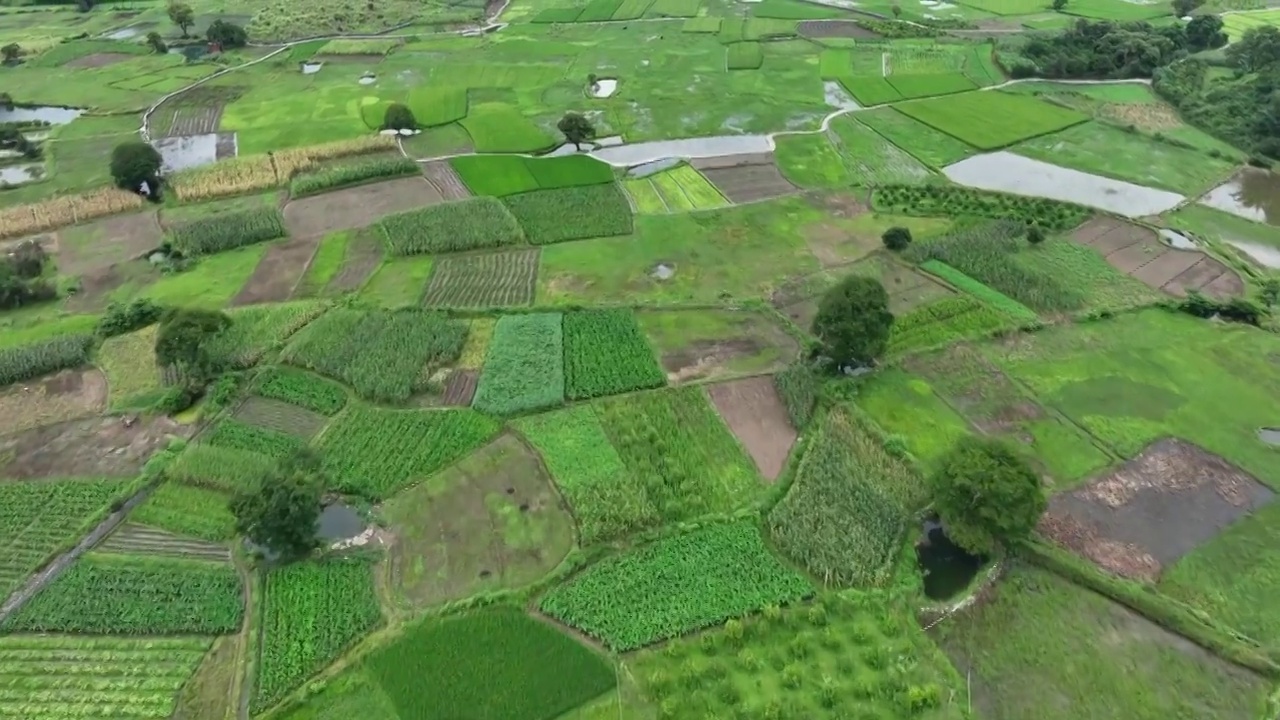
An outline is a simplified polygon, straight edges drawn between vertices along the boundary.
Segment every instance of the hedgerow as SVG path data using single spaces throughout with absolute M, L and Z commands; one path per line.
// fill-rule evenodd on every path
M 272 206 L 244 211 L 225 213 L 187 222 L 172 228 L 169 232 L 170 240 L 176 249 L 189 256 L 211 254 L 285 236 L 286 232 L 281 212 Z
M 228 418 L 221 421 L 210 431 L 199 438 L 200 442 L 219 447 L 253 453 L 276 459 L 287 457 L 300 449 L 304 444 L 302 440 L 294 436 L 244 423 Z
M 0 386 L 6 385 L 60 370 L 77 367 L 88 363 L 90 350 L 94 342 L 92 334 L 59 336 L 35 343 L 13 347 L 0 349 Z
M 612 665 L 564 633 L 513 608 L 500 607 L 419 623 L 394 643 L 371 654 L 366 666 L 393 704 L 400 717 L 424 720 L 451 720 L 458 717 L 552 720 L 613 688 L 616 681 Z
M 2 627 L 7 631 L 142 635 L 187 634 L 217 635 L 234 633 L 240 629 L 243 613 L 242 585 L 238 574 L 231 564 L 169 558 L 116 555 L 90 553 L 82 557 L 6 621 Z
M 634 551 L 602 561 L 543 596 L 539 609 L 601 641 L 615 651 L 623 652 L 720 623 L 763 607 L 799 601 L 815 591 L 809 581 L 771 556 L 754 522 L 741 521 L 708 526 L 683 535 L 667 538 Z
M 578 311 L 566 314 L 563 320 L 566 394 L 569 399 L 579 400 L 665 385 L 666 377 L 630 309 L 618 308 Z
M 255 394 L 265 397 L 276 399 L 329 416 L 334 415 L 346 405 L 348 398 L 347 393 L 341 385 L 319 377 L 311 373 L 291 368 L 278 366 L 269 368 L 257 377 L 254 387 Z
M 563 402 L 565 386 L 562 317 L 558 312 L 503 316 L 497 323 L 487 351 L 473 403 L 475 408 L 497 415 L 508 415 L 554 406 Z
M 774 384 L 785 407 L 792 427 L 798 430 L 803 429 L 811 420 L 817 396 L 820 380 L 814 368 L 806 362 L 796 362 L 774 376 Z M 895 331 L 899 321 L 895 320 Z
M 838 586 L 881 585 L 887 578 L 892 558 L 896 556 L 906 524 L 909 509 L 914 510 L 926 500 L 922 482 L 908 465 L 888 455 L 871 436 L 852 426 L 843 413 L 833 412 L 827 418 L 803 459 L 795 481 L 782 501 L 769 513 L 768 522 L 774 545 L 780 552 L 826 584 Z
M 529 192 L 506 197 L 503 201 L 522 228 L 529 242 L 535 244 L 546 244 L 580 239 L 631 234 L 633 227 L 633 218 L 627 198 L 615 182 L 609 184 Z
M 1073 228 L 1087 220 L 1093 212 L 1087 208 L 1044 198 L 1021 196 L 983 191 L 949 185 L 882 185 L 873 191 L 873 203 L 877 209 L 916 216 L 973 217 L 1013 221 L 1022 225 L 1037 224 L 1046 231 L 1059 231 Z
M 366 311 L 344 308 L 330 311 L 300 332 L 281 355 L 282 361 L 316 371 L 343 381 L 355 389 L 360 396 L 375 401 L 400 402 L 409 398 L 419 377 L 425 371 L 452 362 L 458 358 L 466 338 L 467 327 L 463 322 L 451 320 L 442 314 L 414 308 Z
M 504 204 L 495 198 L 478 197 L 418 209 L 383 218 L 378 224 L 393 255 L 410 255 L 471 250 L 519 243 L 522 237 L 520 226 Z
M 381 610 L 374 587 L 372 566 L 363 560 L 330 559 L 322 562 L 297 563 L 269 571 L 266 575 L 262 625 L 262 641 L 253 706 L 255 712 L 266 708 L 338 657 L 345 649 L 382 621 Z
M 499 432 L 500 426 L 493 419 L 469 409 L 441 410 L 389 410 L 357 405 L 339 417 L 320 439 L 324 468 L 336 488 L 375 499 L 382 499 L 411 483 L 422 480 L 484 444 Z
M 290 183 L 290 197 L 295 198 L 379 179 L 416 175 L 420 173 L 421 169 L 417 162 L 409 158 L 401 156 L 380 156 L 352 161 L 294 177 Z

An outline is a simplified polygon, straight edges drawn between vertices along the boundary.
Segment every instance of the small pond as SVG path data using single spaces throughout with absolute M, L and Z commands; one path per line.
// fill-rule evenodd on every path
M 44 174 L 44 165 L 39 163 L 29 164 L 4 166 L 0 166 L 0 185 L 17 185 L 39 180 Z
M 1265 267 L 1276 269 L 1280 269 L 1280 248 L 1244 241 L 1237 240 L 1227 237 L 1225 241 L 1243 252 Z
M 139 27 L 134 26 L 119 29 L 104 35 L 105 38 L 115 40 L 126 40 L 138 36 L 143 30 Z
M 1259 439 L 1266 443 L 1271 445 L 1280 446 L 1280 427 L 1270 427 L 1266 428 L 1259 428 L 1258 433 Z
M 1169 229 L 1160 229 L 1158 232 L 1161 237 L 1167 244 L 1176 249 L 1189 250 L 1195 250 L 1200 248 L 1194 240 L 1179 232 Z
M 918 566 L 922 573 L 926 597 L 936 600 L 948 600 L 966 588 L 986 561 L 986 557 L 969 553 L 951 541 L 946 535 L 940 522 L 935 519 L 929 519 L 923 525 L 924 537 L 916 545 Z
M 377 79 L 375 75 L 371 73 L 367 73 L 358 79 L 358 83 L 362 85 L 371 85 L 375 83 Z
M 1209 191 L 1199 202 L 1202 204 L 1252 220 L 1272 225 L 1280 225 L 1280 176 L 1257 168 L 1246 168 L 1225 183 Z
M 356 510 L 341 502 L 337 502 L 324 507 L 317 521 L 317 536 L 322 542 L 329 543 L 345 540 L 358 536 L 364 531 L 366 526 L 364 520 Z
M 194 62 L 209 54 L 208 47 L 203 44 L 194 44 L 177 47 L 173 47 L 168 50 L 168 54 L 174 54 L 183 56 L 187 62 Z
M 590 93 L 592 97 L 599 98 L 606 98 L 611 96 L 616 92 L 619 82 L 615 79 L 598 79 L 590 88 Z
M 11 109 L 0 108 L 0 123 L 40 121 L 56 125 L 60 125 L 69 123 L 84 112 L 82 109 L 51 106 L 16 106 Z
M 199 135 L 161 138 L 154 141 L 153 145 L 160 152 L 162 159 L 162 170 L 167 173 L 209 164 L 217 161 L 219 136 L 216 132 Z
M 666 281 L 673 277 L 676 273 L 676 269 L 674 264 L 664 262 L 655 266 L 651 273 L 652 277 L 660 281 Z
M 629 167 L 668 158 L 702 158 L 726 155 L 765 153 L 772 152 L 773 145 L 769 135 L 725 135 L 707 137 L 637 143 L 606 148 L 592 152 L 592 156 L 612 165 Z
M 304 62 L 300 64 L 302 74 L 307 75 L 318 73 L 323 66 L 323 62 Z

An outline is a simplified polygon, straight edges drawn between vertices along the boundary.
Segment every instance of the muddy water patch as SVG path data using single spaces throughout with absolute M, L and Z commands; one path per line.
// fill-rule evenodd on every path
M 1258 429 L 1258 437 L 1265 443 L 1275 446 L 1280 446 L 1280 427 L 1268 427 Z
M 842 110 L 847 109 L 858 109 L 861 107 L 856 101 L 844 88 L 838 81 L 823 81 L 824 101 L 828 106 Z
M 1280 269 L 1280 249 L 1255 243 L 1224 238 L 1226 242 L 1241 251 L 1260 264 L 1269 268 Z
M 353 508 L 341 502 L 336 502 L 324 507 L 317 521 L 316 530 L 317 537 L 324 542 L 329 543 L 347 540 L 358 536 L 365 530 L 366 524 L 360 514 Z
M 197 167 L 214 163 L 218 157 L 219 133 L 207 133 L 198 135 L 167 137 L 156 140 L 153 145 L 161 154 L 163 172 L 170 172 Z
M 599 79 L 589 87 L 589 91 L 592 97 L 597 98 L 607 98 L 612 96 L 616 91 L 618 87 L 618 81 L 615 79 Z
M 1270 172 L 1254 168 L 1246 168 L 1234 177 L 1209 191 L 1198 203 L 1252 220 L 1272 225 L 1280 225 L 1280 177 Z
M 1170 246 L 1176 249 L 1187 250 L 1198 250 L 1199 246 L 1193 239 L 1179 232 L 1169 229 L 1160 229 L 1158 232 L 1163 241 Z
M 627 172 L 627 177 L 632 178 L 644 178 L 674 167 L 680 164 L 682 160 L 678 158 L 667 158 L 629 168 Z
M 304 62 L 300 64 L 300 70 L 302 74 L 307 75 L 318 73 L 323 66 L 323 62 Z
M 932 600 L 946 600 L 952 598 L 969 586 L 986 560 L 985 556 L 971 554 L 950 540 L 937 518 L 925 520 L 923 531 L 924 536 L 916 545 L 917 564 L 923 578 L 925 595 Z
M 60 125 L 69 123 L 84 112 L 82 109 L 53 106 L 16 106 L 7 109 L 0 106 L 0 123 L 10 123 L 40 121 L 53 125 Z
M 1133 218 L 1163 213 L 1184 201 L 1183 196 L 1058 166 L 1005 151 L 974 156 L 944 168 L 944 174 L 953 181 L 971 187 L 1033 197 L 1042 197 L 1091 207 Z
M 639 143 L 606 148 L 592 152 L 593 157 L 615 166 L 633 166 L 668 158 L 702 158 L 729 155 L 772 152 L 772 140 L 766 135 L 727 135 L 697 138 Z

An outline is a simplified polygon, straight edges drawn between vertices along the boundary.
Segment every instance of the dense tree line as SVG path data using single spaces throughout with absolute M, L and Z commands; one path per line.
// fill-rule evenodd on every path
M 1082 78 L 1110 79 L 1151 77 L 1157 69 L 1196 52 L 1220 47 L 1228 42 L 1220 18 L 1212 14 L 1195 17 L 1190 23 L 1156 27 L 1143 22 L 1131 23 L 1094 22 L 1082 19 L 1061 34 L 1030 39 L 1019 51 L 1018 58 L 1010 64 L 1010 73 L 1015 77 Z

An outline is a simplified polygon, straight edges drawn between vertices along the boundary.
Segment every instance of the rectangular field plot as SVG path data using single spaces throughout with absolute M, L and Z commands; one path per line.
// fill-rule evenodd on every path
M 1266 26 L 1280 27 L 1280 8 L 1227 14 L 1222 16 L 1223 28 L 1232 42 L 1239 40 L 1248 30 Z
M 240 422 L 299 437 L 308 440 L 315 436 L 324 426 L 327 420 L 324 416 L 293 404 L 275 399 L 251 396 L 243 402 L 234 414 L 235 419 Z
M 734 203 L 746 203 L 759 201 L 791 194 L 798 190 L 779 171 L 775 164 L 768 162 L 701 169 L 702 173 L 715 187 L 724 196 Z
M 167 718 L 173 714 L 179 692 L 192 676 L 211 645 L 211 639 L 198 637 L 158 638 L 95 637 L 51 635 L 7 635 L 0 640 L 0 717 L 27 720 L 66 720 L 70 718 L 99 716 L 109 708 L 115 711 L 114 717 Z
M 936 170 L 976 154 L 978 150 L 909 116 L 903 114 L 892 106 L 858 113 L 857 119 L 928 166 Z
M 503 316 L 498 322 L 487 351 L 474 401 L 476 409 L 498 415 L 506 415 L 546 408 L 563 403 L 565 386 L 562 317 L 558 312 Z
M 581 239 L 631 234 L 633 227 L 633 216 L 625 195 L 616 183 L 537 191 L 508 196 L 503 201 L 519 224 L 530 243 L 538 245 Z
M 235 536 L 235 518 L 229 509 L 229 497 L 221 492 L 170 481 L 162 484 L 140 505 L 128 516 L 131 521 L 189 538 L 198 538 L 214 543 L 230 540 Z M 212 547 L 216 550 L 221 548 L 221 553 L 190 553 L 191 557 L 229 560 L 229 555 L 224 548 Z M 188 555 L 180 552 L 163 553 L 159 554 Z M 141 547 L 145 547 L 145 543 L 137 543 Z M 163 546 L 158 541 L 155 546 Z
M 542 597 L 540 610 L 597 639 L 616 651 L 627 651 L 719 623 L 769 605 L 779 605 L 801 600 L 814 592 L 808 579 L 779 562 L 768 550 L 754 522 L 712 525 L 681 536 L 669 538 L 597 564 Z
M 231 549 L 226 545 L 200 540 L 194 537 L 166 532 L 149 525 L 127 522 L 121 525 L 105 540 L 95 547 L 95 551 L 125 555 L 136 554 L 172 556 L 226 562 L 231 562 Z M 216 495 L 224 509 L 228 499 L 226 495 L 201 490 L 211 495 Z M 132 516 L 136 519 L 139 512 L 135 510 Z M 234 518 L 232 518 L 232 529 L 234 533 Z
M 908 74 L 896 73 L 886 79 L 904 99 L 908 99 L 958 93 L 976 89 L 976 85 L 967 77 L 960 73 L 932 73 Z
M 1146 720 L 1174 717 L 1188 708 L 1193 716 L 1207 718 L 1251 718 L 1265 702 L 1265 683 L 1260 677 L 1236 667 L 1112 601 L 1045 571 L 1024 567 L 1014 567 L 996 587 L 991 599 L 974 607 L 964 623 L 940 623 L 933 631 L 937 642 L 958 667 L 970 668 L 974 710 L 989 720 L 1077 720 L 1081 718 L 1120 718 Z M 1051 656 L 1045 654 L 1046 643 L 1057 649 Z
M 691 166 L 683 165 L 645 178 L 625 180 L 624 186 L 640 214 L 660 214 L 668 212 L 683 212 L 723 207 L 729 204 L 728 200 L 712 185 L 708 179 Z
M 308 372 L 281 366 L 274 366 L 266 369 L 258 375 L 254 384 L 254 393 L 263 398 L 270 398 L 318 413 L 324 416 L 332 416 L 345 406 L 348 399 L 346 390 L 339 384 Z
M 599 309 L 567 313 L 563 320 L 566 396 L 572 400 L 586 399 L 664 385 L 667 379 L 630 309 Z
M 609 165 L 585 155 L 575 155 L 551 158 L 533 158 L 518 156 L 494 156 L 472 155 L 453 158 L 449 162 L 470 191 L 477 195 L 505 196 L 541 189 L 553 189 L 609 183 L 613 181 L 613 171 Z
M 913 183 L 921 181 L 931 175 L 930 171 L 917 160 L 850 116 L 846 115 L 835 118 L 829 125 L 835 137 L 837 147 L 855 184 Z
M 1084 114 L 1044 102 L 1029 96 L 990 91 L 967 93 L 905 103 L 895 107 L 903 113 L 927 125 L 978 148 L 987 150 L 1000 148 L 1025 139 L 1064 129 L 1089 119 Z M 992 118 L 999 118 L 1000 122 L 993 122 Z
M 201 443 L 193 443 L 167 468 L 167 472 L 173 479 L 192 485 L 232 493 L 254 490 L 267 477 L 278 468 L 273 458 L 254 452 L 248 452 Z
M 505 252 L 458 256 L 445 256 L 437 260 L 423 302 L 423 306 L 449 308 L 476 308 L 529 305 L 534 299 L 540 250 L 533 248 Z

